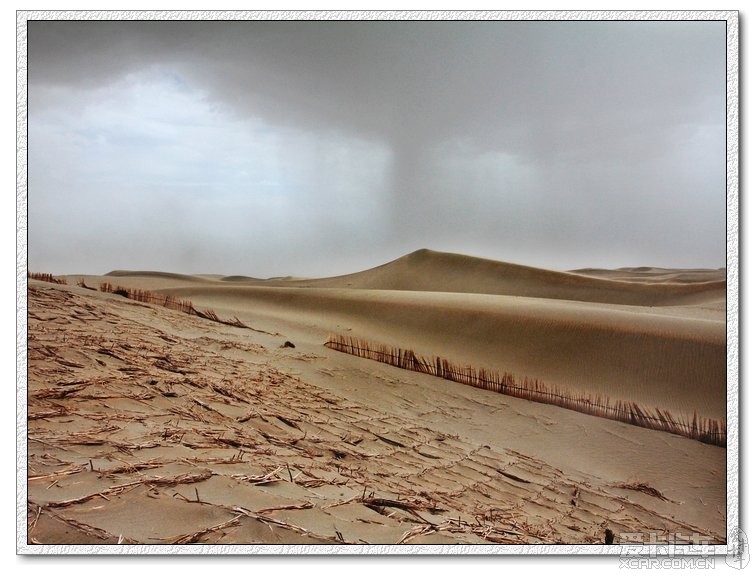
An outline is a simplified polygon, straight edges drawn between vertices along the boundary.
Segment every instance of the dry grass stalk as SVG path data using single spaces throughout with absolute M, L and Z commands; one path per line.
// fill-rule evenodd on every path
M 113 496 L 142 485 L 165 485 L 172 486 L 180 484 L 188 484 L 203 481 L 210 478 L 213 474 L 211 470 L 205 470 L 198 473 L 187 473 L 172 477 L 149 477 L 126 483 L 114 486 L 100 492 L 93 493 L 76 498 L 60 501 L 51 501 L 41 506 L 44 508 L 57 508 L 66 507 L 88 501 L 96 497 L 100 497 L 107 500 L 109 496 Z
M 636 483 L 624 483 L 616 484 L 616 487 L 637 491 L 641 492 L 665 501 L 670 501 L 663 494 L 656 489 L 644 483 L 634 482 Z
M 349 543 L 341 538 L 325 536 L 320 535 L 302 527 L 277 519 L 268 516 L 255 513 L 241 507 L 233 507 L 233 511 L 237 512 L 265 523 L 275 525 L 282 528 L 287 529 L 312 538 L 333 543 Z
M 230 476 L 238 481 L 250 483 L 254 485 L 262 485 L 282 481 L 284 480 L 278 475 L 283 469 L 283 467 L 279 467 L 274 470 L 264 475 L 253 475 L 235 474 Z
M 62 477 L 79 473 L 85 471 L 89 464 L 81 464 L 79 465 L 73 464 L 65 469 L 53 473 L 42 475 L 32 475 L 28 477 L 28 481 L 42 481 L 56 479 Z
M 470 366 L 459 366 L 439 357 L 428 359 L 418 355 L 413 351 L 374 343 L 359 339 L 340 335 L 331 335 L 325 345 L 329 348 L 349 354 L 476 387 L 531 401 L 550 404 L 592 415 L 620 421 L 641 427 L 668 432 L 718 446 L 726 447 L 726 422 L 710 419 L 700 420 L 695 412 L 691 418 L 671 414 L 668 410 L 652 409 L 641 406 L 635 402 L 619 400 L 614 401 L 605 396 L 579 395 L 556 386 L 550 386 L 537 379 L 525 377 L 516 378 L 512 373 L 501 373 L 483 368 L 477 369 Z
M 57 399 L 62 399 L 87 387 L 87 383 L 82 385 L 78 385 L 61 388 L 43 388 L 29 395 L 30 399 L 42 400 Z
M 264 513 L 276 511 L 287 510 L 299 510 L 310 509 L 314 507 L 314 504 L 311 502 L 302 502 L 304 503 L 286 505 L 275 507 L 261 509 L 256 511 L 256 513 Z
M 221 530 L 225 528 L 238 525 L 240 516 L 237 516 L 224 522 L 190 534 L 184 535 L 172 541 L 173 544 L 188 544 L 195 543 L 202 537 L 207 534 Z
M 30 413 L 27 418 L 29 421 L 41 419 L 49 419 L 66 415 L 69 415 L 71 412 L 67 409 L 61 406 L 54 409 L 45 410 L 39 409 L 36 410 L 35 413 Z
M 348 479 L 340 479 L 336 478 L 329 480 L 322 479 L 318 478 L 310 479 L 301 479 L 297 478 L 296 483 L 301 486 L 307 488 L 315 488 L 320 487 L 324 485 L 344 485 L 348 483 Z
M 486 540 L 494 543 L 513 544 L 520 544 L 524 542 L 522 538 L 526 535 L 518 531 L 487 525 L 479 525 L 471 526 L 466 522 L 450 519 L 440 524 L 419 525 L 405 532 L 397 544 L 405 544 L 418 537 L 432 533 L 437 533 L 446 531 L 454 533 L 472 533 Z
M 142 470 L 156 468 L 165 465 L 165 461 L 161 460 L 152 460 L 150 461 L 123 465 L 114 467 L 107 469 L 95 469 L 96 472 L 105 475 L 111 475 L 127 473 L 133 473 Z
M 56 362 L 63 366 L 68 367 L 79 368 L 79 369 L 84 367 L 85 366 L 81 364 L 73 361 L 58 357 L 57 359 L 56 357 Z
M 228 521 L 201 531 L 183 536 L 173 541 L 175 543 L 187 543 L 195 536 L 198 538 L 205 534 L 222 529 L 227 526 L 231 526 L 243 516 L 248 517 L 269 525 L 274 525 L 281 528 L 293 531 L 300 534 L 308 536 L 310 538 L 332 543 L 348 543 L 348 542 L 333 536 L 324 536 L 313 532 L 307 529 L 266 515 L 262 515 L 240 506 L 234 506 L 217 503 L 207 503 L 199 501 L 195 501 L 185 500 L 189 503 L 208 505 L 231 512 L 237 515 Z
M 44 509 L 42 512 L 59 521 L 63 522 L 88 535 L 104 541 L 108 540 L 115 539 L 115 536 L 107 531 L 78 521 L 53 512 L 48 509 Z
M 29 502 L 28 505 L 28 509 L 34 513 L 34 517 L 28 524 L 27 531 L 27 535 L 30 537 L 32 533 L 36 526 L 42 511 L 41 507 L 33 503 Z M 36 511 L 33 509 L 36 508 Z
M 432 513 L 438 513 L 446 510 L 429 503 L 407 500 L 403 501 L 381 498 L 368 497 L 359 500 L 365 505 L 371 508 L 376 507 L 389 507 L 401 509 L 407 511 L 428 511 Z
M 204 481 L 210 478 L 213 474 L 212 470 L 206 469 L 196 473 L 188 473 L 182 474 L 172 477 L 163 477 L 145 478 L 141 483 L 153 485 L 167 485 L 172 486 L 180 484 L 189 484 Z
M 205 402 L 195 397 L 191 396 L 190 395 L 189 399 L 204 409 L 208 411 L 220 414 L 222 416 L 223 414 Z
M 405 532 L 397 543 L 399 545 L 410 542 L 410 540 L 422 535 L 430 533 L 437 532 L 437 527 L 432 525 L 419 525 Z
M 228 388 L 228 384 L 213 383 L 209 383 L 209 387 L 218 394 L 225 397 L 238 401 L 242 403 L 250 403 L 248 399 L 240 395 L 233 390 Z
M 135 481 L 115 486 L 99 492 L 93 493 L 79 497 L 60 501 L 52 501 L 42 505 L 45 509 L 66 507 L 86 502 L 96 497 L 108 500 L 108 496 L 112 496 L 117 495 L 127 490 L 130 490 L 142 484 L 142 481 Z
M 200 310 L 193 308 L 193 314 L 205 319 L 218 323 L 240 328 L 251 329 L 235 316 L 230 319 L 222 319 L 211 309 Z
M 162 444 L 156 441 L 149 441 L 141 443 L 135 443 L 112 441 L 112 440 L 108 442 L 114 447 L 119 450 L 128 452 L 136 450 L 149 449 L 162 446 Z

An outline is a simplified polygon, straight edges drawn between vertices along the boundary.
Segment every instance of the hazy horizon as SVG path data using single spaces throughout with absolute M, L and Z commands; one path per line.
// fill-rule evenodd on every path
M 237 273 L 232 270 L 217 270 L 213 271 L 191 270 L 180 271 L 175 269 L 135 268 L 115 268 L 103 270 L 83 272 L 79 271 L 56 271 L 42 270 L 29 268 L 29 272 L 44 273 L 52 273 L 59 276 L 70 275 L 106 275 L 112 272 L 142 272 L 176 274 L 202 276 L 246 276 L 258 279 L 271 279 L 287 277 L 310 279 L 333 277 L 366 271 L 387 264 L 418 251 L 427 250 L 443 253 L 451 253 L 459 255 L 489 259 L 484 256 L 443 250 L 433 250 L 429 248 L 419 248 L 410 252 L 399 254 L 388 260 L 381 260 L 365 258 L 364 267 L 349 269 L 333 274 L 301 274 L 294 272 L 290 273 L 269 275 L 246 273 Z M 582 269 L 603 269 L 610 270 L 631 269 L 647 267 L 676 270 L 687 269 L 708 269 L 713 270 L 726 269 L 726 266 L 702 268 L 684 268 L 664 266 L 650 266 L 634 265 L 618 266 L 607 268 L 593 266 L 571 267 L 550 267 L 521 261 L 509 260 L 493 260 L 504 263 L 564 272 L 576 272 Z M 338 264 L 342 267 L 343 262 L 334 262 Z
M 30 21 L 28 25 L 28 269 L 59 274 L 99 274 L 118 269 L 272 277 L 287 275 L 322 277 L 362 271 L 424 247 L 555 270 L 599 267 L 721 268 L 726 264 L 726 25 L 725 21 L 476 21 L 472 22 Z

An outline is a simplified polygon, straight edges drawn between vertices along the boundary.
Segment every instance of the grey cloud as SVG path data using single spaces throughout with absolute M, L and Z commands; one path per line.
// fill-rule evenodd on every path
M 46 113 L 73 114 L 125 79 L 157 69 L 180 90 L 203 95 L 203 102 L 242 127 L 260 122 L 290 147 L 276 161 L 292 183 L 286 194 L 297 202 L 298 214 L 273 214 L 271 221 L 296 226 L 298 231 L 267 230 L 293 266 L 325 266 L 325 254 L 316 265 L 306 250 L 341 251 L 350 263 L 368 248 L 373 258 L 399 256 L 401 251 L 427 246 L 513 260 L 535 259 L 550 267 L 590 265 L 723 265 L 725 245 L 725 24 L 721 22 L 32 22 L 29 26 L 29 76 L 30 126 Z M 229 266 L 252 265 L 266 253 L 261 245 L 252 261 L 236 253 L 229 236 L 215 248 L 225 250 Z M 229 165 L 226 158 L 209 156 L 189 176 L 200 180 Z M 171 157 L 148 129 L 139 142 L 163 164 Z M 30 211 L 35 191 L 44 195 L 45 175 L 35 177 L 30 164 Z M 137 207 L 160 191 L 131 192 Z M 361 150 L 334 161 L 343 145 Z M 209 260 L 176 258 L 182 266 Z M 221 141 L 223 135 L 207 131 L 208 142 Z M 238 155 L 254 143 L 240 139 Z M 252 273 L 256 270 L 232 269 L 228 273 Z M 227 176 L 214 174 L 220 185 Z

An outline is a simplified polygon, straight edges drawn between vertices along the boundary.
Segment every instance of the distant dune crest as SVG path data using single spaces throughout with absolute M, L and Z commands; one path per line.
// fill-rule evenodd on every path
M 639 277 L 643 273 L 638 267 L 632 273 L 603 270 L 594 270 L 590 273 L 561 272 L 457 254 L 421 249 L 380 266 L 357 273 L 330 278 L 289 282 L 284 285 L 305 285 L 313 287 L 323 287 L 490 294 L 633 305 L 680 305 L 710 301 L 720 301 L 725 295 L 725 281 L 722 271 L 702 270 L 675 270 L 680 282 L 671 277 L 661 280 L 651 275 L 656 273 L 655 268 L 648 268 L 648 278 Z M 668 276 L 672 270 L 665 270 Z
M 212 283 L 219 281 L 227 283 L 277 287 L 309 287 L 464 293 L 514 296 L 640 306 L 673 306 L 677 305 L 722 304 L 725 300 L 726 283 L 724 270 L 695 269 L 679 270 L 649 267 L 621 268 L 614 270 L 586 268 L 569 272 L 562 272 L 452 253 L 420 249 L 383 265 L 346 275 L 314 279 L 303 279 L 292 276 L 270 278 L 265 280 L 243 275 L 232 275 L 213 279 L 208 277 L 149 271 L 111 271 L 108 276 L 123 277 L 134 276 L 190 282 Z

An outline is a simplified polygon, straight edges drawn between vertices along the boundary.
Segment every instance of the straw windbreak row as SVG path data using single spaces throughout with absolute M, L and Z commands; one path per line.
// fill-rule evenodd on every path
M 169 294 L 163 294 L 140 289 L 122 287 L 107 283 L 100 284 L 100 291 L 119 295 L 136 301 L 158 305 L 215 322 L 235 327 L 246 328 L 249 327 L 236 317 L 228 319 L 220 318 L 213 310 L 209 309 L 201 310 L 196 308 L 190 300 L 177 298 Z
M 115 286 L 109 283 L 104 283 L 100 285 L 100 291 L 120 295 L 127 298 L 144 303 L 149 303 L 161 306 L 188 314 L 195 314 L 196 310 L 190 300 L 180 299 L 168 294 L 162 294 L 145 290 L 132 288 L 127 288 L 119 286 Z
M 65 285 L 67 282 L 65 278 L 60 278 L 56 277 L 49 273 L 40 273 L 28 272 L 26 276 L 30 279 L 33 279 L 50 283 L 61 284 Z
M 517 378 L 510 373 L 458 365 L 437 356 L 429 359 L 409 350 L 378 344 L 364 340 L 340 335 L 331 335 L 325 345 L 331 349 L 413 371 L 535 402 L 550 404 L 592 415 L 620 421 L 641 427 L 664 431 L 718 446 L 726 446 L 726 425 L 723 421 L 699 418 L 695 412 L 691 418 L 680 416 L 659 408 L 649 408 L 632 401 L 614 400 L 602 395 L 578 394 L 560 387 L 546 384 L 538 379 L 526 377 Z

